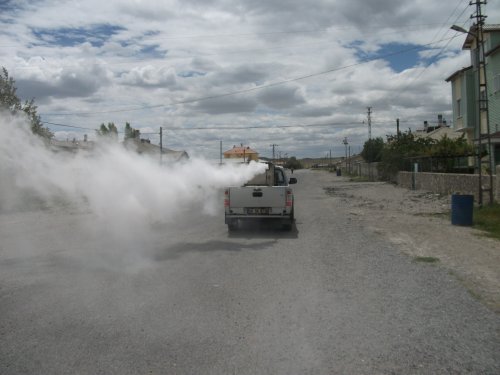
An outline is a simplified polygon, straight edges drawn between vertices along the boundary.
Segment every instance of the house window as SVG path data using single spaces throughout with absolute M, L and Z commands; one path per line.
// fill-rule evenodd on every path
M 500 74 L 496 74 L 494 77 L 493 84 L 493 93 L 496 93 L 500 91 Z
M 461 99 L 457 99 L 456 102 L 456 108 L 457 118 L 458 118 L 462 117 L 461 110 Z

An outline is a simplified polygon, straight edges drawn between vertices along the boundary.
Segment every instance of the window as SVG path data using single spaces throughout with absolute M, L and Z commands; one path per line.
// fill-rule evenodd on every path
M 460 118 L 462 116 L 461 105 L 461 99 L 457 99 L 456 102 L 456 110 L 457 118 Z
M 284 186 L 286 185 L 285 181 L 285 177 L 283 171 L 280 169 L 275 169 L 275 186 Z
M 496 93 L 500 91 L 500 74 L 496 74 L 494 77 L 493 82 L 493 93 Z

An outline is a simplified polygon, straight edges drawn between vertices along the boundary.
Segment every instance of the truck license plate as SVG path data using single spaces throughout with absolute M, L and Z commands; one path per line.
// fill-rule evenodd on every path
M 261 215 L 265 215 L 269 214 L 269 209 L 267 208 L 248 208 L 247 211 L 248 214 Z

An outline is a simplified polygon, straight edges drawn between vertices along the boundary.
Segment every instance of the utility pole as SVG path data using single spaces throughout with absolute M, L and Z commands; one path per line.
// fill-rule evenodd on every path
M 347 171 L 347 157 L 348 141 L 346 136 L 343 141 L 343 143 L 345 146 L 345 153 L 346 169 L 346 173 Z
M 220 163 L 222 166 L 222 158 L 223 154 L 222 149 L 222 140 L 220 140 Z
M 371 113 L 372 113 L 371 111 L 372 107 L 367 107 L 368 125 L 369 140 L 371 140 Z
M 162 127 L 160 127 L 160 165 L 162 165 L 162 157 L 163 153 L 162 140 Z
M 396 120 L 397 134 L 396 134 L 398 141 L 399 139 L 400 134 L 399 127 L 399 118 L 397 118 Z
M 486 4 L 486 0 L 470 1 L 470 5 L 475 5 L 476 9 L 474 14 L 470 17 L 475 19 L 475 34 L 470 33 L 476 39 L 476 63 L 478 88 L 477 109 L 477 143 L 479 183 L 479 195 L 478 200 L 479 206 L 483 206 L 483 192 L 489 192 L 489 203 L 493 204 L 493 164 L 489 118 L 488 99 L 486 67 L 484 48 L 484 34 L 483 29 L 486 17 L 482 12 L 481 5 Z M 489 170 L 487 187 L 483 187 L 482 168 L 482 164 L 487 164 L 487 169 Z M 483 162 L 483 146 L 485 146 L 487 154 L 487 160 Z
M 278 146 L 277 144 L 272 144 L 270 145 L 272 148 L 273 162 L 275 162 L 275 147 L 279 147 Z
M 351 173 L 351 146 L 349 146 L 348 148 L 349 154 L 348 152 L 349 158 L 349 173 Z

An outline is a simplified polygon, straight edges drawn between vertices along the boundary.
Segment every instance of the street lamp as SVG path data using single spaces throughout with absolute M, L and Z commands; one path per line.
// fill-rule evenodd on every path
M 347 155 L 348 141 L 346 136 L 343 141 L 343 143 L 345 146 L 345 153 L 346 167 L 346 171 L 347 173 L 348 166 L 347 161 L 348 163 L 347 159 Z
M 474 36 L 476 35 L 468 31 L 462 27 L 457 25 L 452 25 L 450 28 L 455 31 L 461 32 L 463 33 L 470 34 Z

